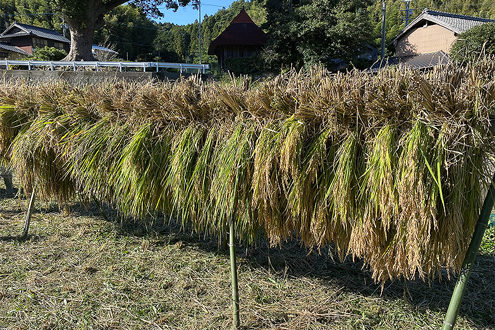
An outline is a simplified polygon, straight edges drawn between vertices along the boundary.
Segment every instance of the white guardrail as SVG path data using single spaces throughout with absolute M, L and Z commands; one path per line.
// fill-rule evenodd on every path
M 204 74 L 207 69 L 209 69 L 209 64 L 198 64 L 176 63 L 152 62 L 111 62 L 89 61 L 32 61 L 10 60 L 0 60 L 0 66 L 5 66 L 9 71 L 11 66 L 24 66 L 28 68 L 28 70 L 32 70 L 37 67 L 50 67 L 51 72 L 56 67 L 71 67 L 75 72 L 78 67 L 94 67 L 98 72 L 100 68 L 109 67 L 119 68 L 121 73 L 123 68 L 142 68 L 145 73 L 147 68 L 154 69 L 158 72 L 160 68 L 164 69 L 171 68 L 179 69 L 181 73 L 186 69 L 200 70 Z

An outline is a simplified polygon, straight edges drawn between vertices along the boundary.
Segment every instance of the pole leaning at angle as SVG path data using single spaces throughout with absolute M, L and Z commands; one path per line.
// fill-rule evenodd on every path
M 36 186 L 34 186 L 32 191 L 30 200 L 26 216 L 25 224 L 21 238 L 27 238 L 28 236 L 29 228 L 32 215 L 32 213 L 34 206 L 35 196 Z
M 239 311 L 239 302 L 238 285 L 237 272 L 236 257 L 235 234 L 235 226 L 234 221 L 231 215 L 229 223 L 229 245 L 230 251 L 231 269 L 232 291 L 233 315 L 233 324 L 236 329 L 240 326 Z
M 461 271 L 453 292 L 443 325 L 442 330 L 451 330 L 454 328 L 456 320 L 468 281 L 471 274 L 474 262 L 478 251 L 493 208 L 495 199 L 495 188 L 494 184 L 495 180 L 495 174 L 490 184 L 490 188 L 485 199 L 472 239 L 465 257 Z

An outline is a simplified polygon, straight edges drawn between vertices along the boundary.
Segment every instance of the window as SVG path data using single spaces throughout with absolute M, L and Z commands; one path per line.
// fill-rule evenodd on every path
M 43 48 L 48 45 L 48 43 L 46 39 L 34 38 L 33 39 L 33 47 L 36 48 Z
M 54 42 L 54 47 L 58 49 L 64 49 L 64 47 L 63 43 L 58 42 Z

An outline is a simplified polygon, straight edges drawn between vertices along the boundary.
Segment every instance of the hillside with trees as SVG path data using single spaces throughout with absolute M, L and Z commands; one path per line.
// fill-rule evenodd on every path
M 379 49 L 381 41 L 381 29 L 382 5 L 381 1 L 361 0 L 343 1 L 317 0 L 310 1 L 269 0 L 237 1 L 213 15 L 202 17 L 202 63 L 216 63 L 216 56 L 207 55 L 208 46 L 230 23 L 243 7 L 256 24 L 260 26 L 269 36 L 270 40 L 262 57 L 265 69 L 279 70 L 281 66 L 294 66 L 299 67 L 321 62 L 328 63 L 331 59 L 340 58 L 347 60 L 352 60 L 362 44 L 367 43 Z M 126 4 L 117 7 L 102 15 L 101 27 L 94 34 L 94 43 L 107 46 L 118 51 L 120 58 L 131 61 L 157 61 L 199 63 L 199 21 L 186 25 L 178 25 L 156 21 L 157 14 L 154 7 L 138 6 L 134 4 Z M 30 0 L 2 0 L 0 4 L 0 28 L 2 29 L 15 21 L 51 28 L 62 33 L 62 16 L 54 1 Z M 425 8 L 447 12 L 490 18 L 495 18 L 495 4 L 490 0 L 473 0 L 468 3 L 460 0 L 413 0 L 410 4 L 412 21 Z M 387 0 L 386 25 L 386 44 L 389 45 L 393 38 L 405 25 L 405 2 L 397 0 Z M 150 5 L 158 3 L 151 0 L 145 3 Z M 394 49 L 389 49 L 387 54 L 392 54 Z M 181 1 L 183 5 L 190 1 Z

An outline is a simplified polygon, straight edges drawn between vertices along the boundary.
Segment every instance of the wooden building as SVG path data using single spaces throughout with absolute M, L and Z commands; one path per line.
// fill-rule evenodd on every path
M 33 54 L 34 49 L 38 48 L 42 48 L 46 46 L 65 50 L 68 54 L 70 47 L 70 41 L 60 34 L 53 30 L 30 25 L 18 23 L 14 23 L 0 34 L 0 58 L 12 58 L 25 57 Z
M 217 55 L 220 67 L 224 70 L 225 68 L 225 59 L 230 57 L 239 58 L 246 58 L 258 53 L 262 50 L 268 39 L 266 35 L 252 20 L 243 8 L 240 13 L 236 16 L 227 28 L 214 40 L 211 43 L 208 50 L 208 55 Z

